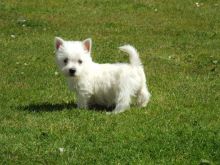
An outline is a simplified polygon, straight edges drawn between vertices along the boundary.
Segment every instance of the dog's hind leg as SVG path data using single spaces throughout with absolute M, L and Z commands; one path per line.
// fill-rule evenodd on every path
M 123 92 L 118 94 L 120 95 L 118 96 L 116 101 L 116 105 L 115 109 L 111 112 L 114 114 L 117 114 L 123 112 L 128 109 L 129 109 L 130 105 L 130 100 L 131 102 L 130 98 L 130 94 L 126 92 L 124 94 Z
M 139 92 L 138 91 L 137 98 L 138 96 L 137 101 L 137 102 L 140 107 L 145 107 L 149 101 L 151 96 L 150 92 L 148 90 L 146 85 L 143 85 Z

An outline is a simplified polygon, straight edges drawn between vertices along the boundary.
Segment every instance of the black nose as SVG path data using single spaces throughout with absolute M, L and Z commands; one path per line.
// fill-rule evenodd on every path
M 73 76 L 74 76 L 74 75 L 76 71 L 76 69 L 72 68 L 70 68 L 69 71 L 70 75 Z

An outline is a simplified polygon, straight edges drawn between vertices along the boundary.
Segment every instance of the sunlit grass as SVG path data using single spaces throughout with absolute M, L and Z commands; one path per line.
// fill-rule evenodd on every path
M 219 14 L 220 4 L 217 0 L 187 1 L 142 1 L 96 0 L 92 1 L 80 0 L 68 1 L 58 0 L 24 1 L 9 0 L 0 2 L 0 131 L 0 163 L 5 164 L 127 164 L 196 164 L 202 163 L 220 164 L 220 119 L 220 102 L 219 98 L 220 80 L 219 64 L 220 60 L 220 33 Z M 93 38 L 93 48 L 92 53 L 94 61 L 101 63 L 108 62 L 121 62 L 128 61 L 127 57 L 118 51 L 118 47 L 127 43 L 134 45 L 140 53 L 146 72 L 152 99 L 147 107 L 142 109 L 132 106 L 131 110 L 115 116 L 107 116 L 104 111 L 84 110 L 77 109 L 75 105 L 75 95 L 68 90 L 64 77 L 57 72 L 54 56 L 54 36 L 60 36 L 68 40 L 82 40 L 89 37 Z

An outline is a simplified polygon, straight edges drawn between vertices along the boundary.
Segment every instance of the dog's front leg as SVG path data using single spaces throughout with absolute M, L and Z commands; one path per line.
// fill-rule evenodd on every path
M 82 95 L 78 95 L 77 100 L 77 107 L 81 109 L 88 109 L 88 106 L 90 105 L 88 105 L 90 97 L 91 96 L 87 95 L 83 94 L 84 95 L 80 94 Z

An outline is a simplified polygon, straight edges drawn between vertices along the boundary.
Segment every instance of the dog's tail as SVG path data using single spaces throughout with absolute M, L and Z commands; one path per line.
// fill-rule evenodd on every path
M 137 51 L 133 46 L 129 45 L 125 45 L 118 48 L 120 49 L 120 50 L 129 54 L 129 58 L 131 65 L 135 66 L 139 66 L 141 65 L 141 61 L 139 57 L 139 55 Z

